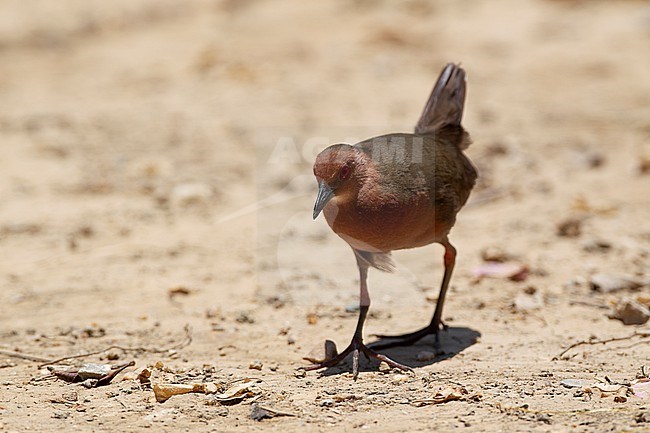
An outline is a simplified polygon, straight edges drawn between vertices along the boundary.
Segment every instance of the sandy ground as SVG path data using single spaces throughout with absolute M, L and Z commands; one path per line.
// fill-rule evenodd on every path
M 329 1 L 86 1 L 7 0 L 0 4 L 0 348 L 0 431 L 321 431 L 367 429 L 374 431 L 650 431 L 650 401 L 625 392 L 604 392 L 592 386 L 562 387 L 565 379 L 630 384 L 650 357 L 645 326 L 626 325 L 607 316 L 630 297 L 646 303 L 650 270 L 650 55 L 650 4 L 640 1 Z M 451 329 L 442 335 L 443 356 L 431 357 L 432 339 L 385 353 L 415 368 L 411 375 L 387 371 L 363 360 L 359 381 L 351 380 L 350 363 L 322 372 L 301 373 L 302 358 L 329 337 L 345 347 L 356 323 L 357 275 L 352 253 L 322 220 L 310 220 L 316 185 L 310 172 L 314 154 L 328 144 L 412 129 L 440 69 L 448 61 L 462 62 L 470 77 L 464 124 L 475 139 L 468 153 L 481 172 L 481 180 L 451 235 L 460 253 L 444 316 Z M 370 273 L 372 308 L 365 333 L 407 332 L 429 322 L 442 272 L 442 248 L 432 246 L 394 254 L 400 269 L 394 274 Z M 39 363 L 11 355 L 12 351 L 50 359 L 102 350 L 114 345 L 138 350 L 115 349 L 58 364 L 137 362 L 105 387 L 89 388 L 52 379 Z M 260 379 L 244 398 L 223 405 L 205 394 L 180 395 L 158 404 L 151 389 L 132 378 L 149 365 L 154 383 L 216 382 L 224 390 L 246 378 Z M 473 276 L 486 254 L 529 268 L 524 281 Z M 601 293 L 589 284 L 597 273 L 628 278 L 642 286 Z M 293 415 L 258 421 L 250 419 L 253 403 Z M 629 336 L 625 341 L 579 346 L 553 361 L 571 342 Z M 578 219 L 576 237 L 558 236 L 558 225 L 570 218 Z M 457 400 L 434 404 L 452 391 Z

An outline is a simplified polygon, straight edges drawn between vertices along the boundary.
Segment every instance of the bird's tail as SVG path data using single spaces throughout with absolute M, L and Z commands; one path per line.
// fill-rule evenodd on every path
M 391 258 L 390 252 L 383 253 L 379 252 L 371 252 L 359 250 L 353 248 L 357 261 L 360 266 L 364 265 L 367 267 L 372 267 L 382 271 L 390 273 L 395 270 L 395 265 Z
M 464 108 L 466 89 L 466 72 L 459 66 L 449 62 L 442 71 L 433 89 L 415 129 L 415 134 L 431 134 L 439 131 L 447 126 L 456 127 L 460 127 Z M 469 140 L 462 140 L 460 144 L 461 148 L 466 148 L 469 144 Z

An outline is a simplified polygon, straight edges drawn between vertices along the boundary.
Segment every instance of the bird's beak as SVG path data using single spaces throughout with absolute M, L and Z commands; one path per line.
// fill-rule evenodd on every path
M 319 187 L 317 196 L 313 212 L 313 219 L 316 219 L 317 217 L 328 202 L 334 195 L 334 192 L 330 186 L 322 179 L 319 183 Z

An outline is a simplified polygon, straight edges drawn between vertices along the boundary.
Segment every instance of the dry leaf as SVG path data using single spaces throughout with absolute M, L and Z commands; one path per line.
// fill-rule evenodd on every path
M 153 387 L 154 394 L 157 402 L 162 403 L 170 398 L 175 395 L 179 395 L 189 393 L 205 393 L 205 384 L 155 384 Z
M 260 393 L 259 388 L 254 384 L 259 381 L 255 379 L 243 379 L 245 380 L 232 386 L 222 393 L 218 394 L 214 394 L 211 398 L 221 402 L 231 402 L 248 397 L 252 397 Z
M 612 393 L 617 392 L 625 386 L 618 384 L 611 384 L 598 383 L 591 385 L 592 388 L 596 388 L 602 392 L 608 393 Z
M 100 364 L 88 363 L 83 365 L 77 372 L 81 381 L 88 379 L 100 379 L 110 373 L 112 369 L 111 365 L 105 364 Z
M 135 365 L 135 360 L 121 365 L 98 364 L 91 364 L 93 363 L 84 364 L 81 368 L 64 371 L 59 371 L 52 367 L 48 367 L 52 374 L 64 381 L 76 383 L 81 382 L 90 387 L 103 386 L 108 384 L 122 371 L 128 367 Z
M 464 399 L 468 394 L 467 388 L 460 386 L 454 387 L 449 387 L 438 391 L 434 397 L 430 399 L 425 399 L 415 400 L 411 403 L 418 407 L 435 404 L 440 404 L 445 403 L 451 401 Z

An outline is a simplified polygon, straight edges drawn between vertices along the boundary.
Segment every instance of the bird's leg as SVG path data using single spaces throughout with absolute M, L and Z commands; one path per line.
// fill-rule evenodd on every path
M 450 282 L 454 266 L 455 266 L 456 250 L 447 239 L 443 245 L 445 247 L 444 260 L 444 266 L 445 268 L 442 283 L 437 302 L 435 311 L 429 326 L 435 330 L 436 342 L 439 343 L 438 332 L 442 324 L 442 313 L 447 290 Z
M 445 247 L 444 260 L 444 274 L 435 310 L 430 324 L 421 329 L 411 333 L 400 335 L 376 335 L 381 339 L 395 339 L 395 341 L 373 344 L 372 348 L 386 348 L 410 345 L 416 342 L 425 336 L 435 334 L 435 347 L 439 350 L 439 331 L 446 328 L 441 319 L 445 298 L 455 263 L 456 250 L 447 239 L 441 244 Z
M 370 299 L 367 286 L 367 277 L 368 265 L 357 259 L 360 273 L 360 310 L 357 325 L 351 342 L 348 347 L 335 357 L 317 364 L 305 368 L 307 371 L 330 367 L 339 363 L 352 353 L 353 357 L 353 377 L 355 381 L 358 376 L 359 352 L 361 352 L 368 358 L 374 358 L 387 364 L 392 368 L 397 368 L 403 370 L 411 370 L 410 368 L 394 361 L 382 354 L 377 353 L 366 346 L 363 342 L 363 327 L 368 311 L 370 303 Z

